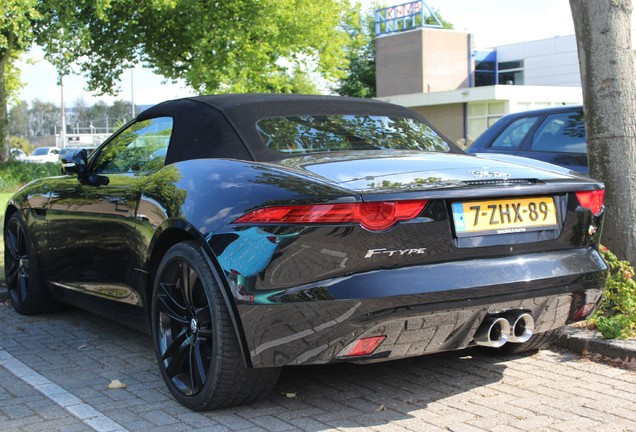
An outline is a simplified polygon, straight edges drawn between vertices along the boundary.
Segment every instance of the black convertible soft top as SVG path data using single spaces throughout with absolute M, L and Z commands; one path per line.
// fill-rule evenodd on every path
M 207 158 L 228 158 L 244 160 L 269 161 L 280 159 L 286 156 L 265 148 L 259 136 L 256 127 L 257 121 L 263 118 L 294 115 L 366 114 L 412 118 L 427 123 L 418 113 L 400 106 L 375 100 L 335 96 L 298 95 L 294 94 L 233 94 L 192 97 L 167 101 L 152 107 L 138 115 L 137 120 L 143 120 L 159 117 L 172 117 L 174 122 L 172 139 L 166 160 L 166 164 L 192 159 Z

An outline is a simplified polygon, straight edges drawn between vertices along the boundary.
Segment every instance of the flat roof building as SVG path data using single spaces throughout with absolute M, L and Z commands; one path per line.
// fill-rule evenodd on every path
M 472 34 L 466 32 L 433 28 L 425 24 L 424 13 L 432 13 L 423 1 L 415 1 L 376 11 L 376 82 L 378 99 L 402 105 L 418 111 L 451 140 L 460 144 L 471 142 L 498 119 L 508 113 L 559 105 L 583 103 L 575 35 L 504 45 L 482 50 L 474 50 Z M 423 14 L 419 20 L 411 16 Z

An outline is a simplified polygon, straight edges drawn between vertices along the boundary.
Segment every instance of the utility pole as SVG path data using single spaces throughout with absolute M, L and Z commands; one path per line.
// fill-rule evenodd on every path
M 65 111 L 64 94 L 63 81 L 63 77 L 64 76 L 60 75 L 59 80 L 61 91 L 61 121 L 62 125 L 61 132 L 61 147 L 64 148 L 66 147 L 66 124 Z
M 132 119 L 136 118 L 135 117 L 135 112 L 134 93 L 134 81 L 133 76 L 134 68 L 131 68 L 131 75 L 130 73 L 131 81 L 131 105 Z

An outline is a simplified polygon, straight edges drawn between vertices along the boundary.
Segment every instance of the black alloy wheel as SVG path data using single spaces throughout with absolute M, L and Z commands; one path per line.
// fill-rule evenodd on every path
M 211 362 L 213 337 L 210 306 L 203 286 L 198 274 L 193 268 L 191 263 L 184 259 L 174 259 L 165 266 L 158 282 L 157 303 L 158 314 L 157 331 L 159 349 L 162 354 L 161 360 L 168 376 L 177 390 L 185 396 L 191 396 L 199 393 L 207 380 Z
M 12 306 L 19 313 L 27 315 L 54 311 L 60 309 L 60 304 L 48 298 L 40 281 L 37 260 L 27 232 L 26 225 L 19 213 L 14 213 L 9 219 L 5 228 L 4 237 L 5 252 L 4 257 L 6 283 Z
M 153 291 L 151 319 L 155 351 L 162 376 L 172 394 L 179 403 L 193 410 L 207 410 L 248 403 L 261 397 L 269 392 L 275 384 L 279 374 L 279 368 L 261 368 L 255 369 L 246 367 L 230 315 L 213 272 L 199 247 L 193 242 L 182 242 L 171 247 L 163 258 L 157 270 Z

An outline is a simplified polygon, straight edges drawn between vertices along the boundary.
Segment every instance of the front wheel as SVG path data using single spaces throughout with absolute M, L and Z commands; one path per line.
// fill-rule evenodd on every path
M 220 408 L 252 402 L 268 393 L 275 386 L 279 373 L 279 368 L 246 368 L 227 307 L 213 274 L 202 253 L 194 242 L 181 242 L 169 249 L 159 265 L 153 289 L 151 320 L 155 350 L 162 376 L 172 394 L 179 403 L 193 410 L 199 411 Z
M 16 212 L 9 219 L 5 227 L 4 236 L 4 253 L 5 277 L 11 304 L 18 313 L 28 315 L 55 311 L 61 308 L 61 304 L 48 297 L 39 276 L 39 271 L 36 254 L 30 240 L 26 225 L 20 214 Z

